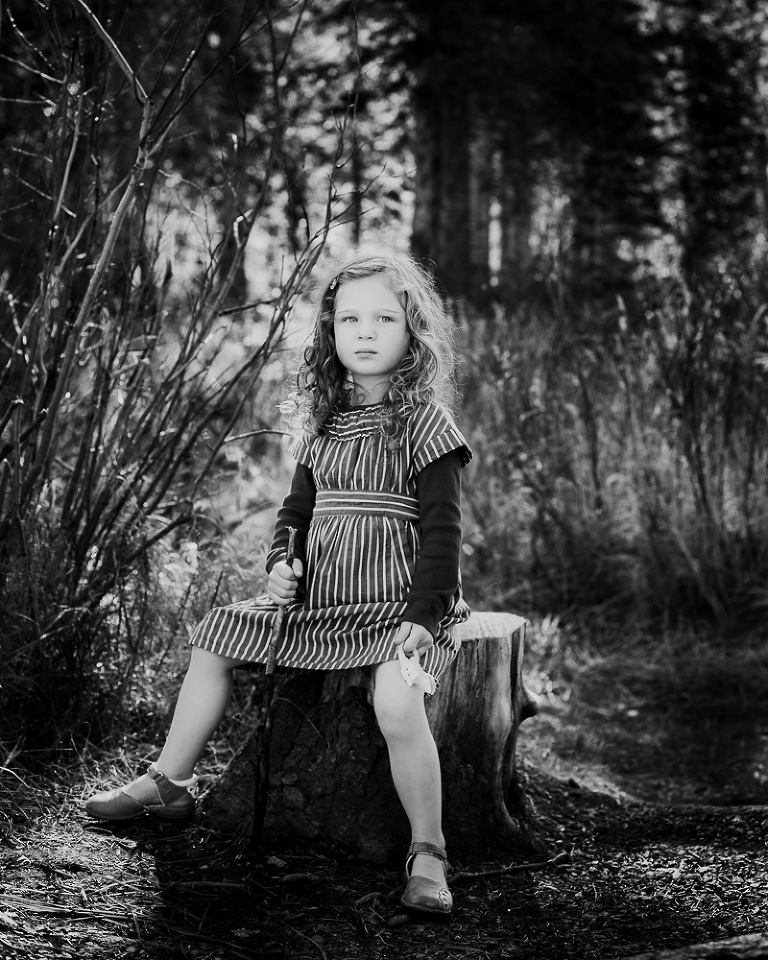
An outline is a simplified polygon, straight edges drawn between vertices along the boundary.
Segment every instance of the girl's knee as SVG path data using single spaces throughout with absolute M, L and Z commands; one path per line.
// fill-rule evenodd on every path
M 393 740 L 412 737 L 415 729 L 427 724 L 423 693 L 415 688 L 407 685 L 400 675 L 399 668 L 385 670 L 379 669 L 376 674 L 374 692 L 374 709 L 378 724 L 385 739 L 389 742 Z
M 389 707 L 376 711 L 378 725 L 381 732 L 388 744 L 410 739 L 414 731 L 414 720 L 419 723 L 420 717 L 411 718 L 406 714 Z

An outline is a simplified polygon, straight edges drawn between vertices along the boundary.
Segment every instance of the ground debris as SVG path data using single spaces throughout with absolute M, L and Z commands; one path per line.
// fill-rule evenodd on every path
M 761 933 L 729 938 L 724 940 L 695 944 L 676 949 L 648 952 L 631 957 L 626 960 L 768 960 L 768 930 Z
M 72 803 L 36 813 L 14 833 L 14 843 L 0 848 L 0 956 L 49 960 L 70 956 L 87 960 L 191 958 L 215 960 L 321 958 L 337 960 L 424 960 L 466 957 L 536 960 L 613 960 L 760 933 L 768 928 L 768 867 L 765 844 L 768 810 L 760 807 L 671 807 L 624 801 L 527 770 L 528 787 L 542 823 L 551 823 L 549 859 L 455 864 L 455 913 L 449 923 L 404 914 L 399 904 L 401 864 L 377 865 L 304 843 L 300 849 L 276 849 L 260 860 L 251 859 L 233 842 L 220 838 L 195 823 L 187 827 L 147 820 L 114 827 L 98 827 L 80 818 Z

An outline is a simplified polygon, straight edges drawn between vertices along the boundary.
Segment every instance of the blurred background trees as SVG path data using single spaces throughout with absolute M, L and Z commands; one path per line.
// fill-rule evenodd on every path
M 430 264 L 456 309 L 462 332 L 462 417 L 477 453 L 466 482 L 465 578 L 476 605 L 551 612 L 644 631 L 685 622 L 732 634 L 760 622 L 766 607 L 768 335 L 765 312 L 766 186 L 766 8 L 749 0 L 480 0 L 472 5 L 451 0 L 262 0 L 8 1 L 0 22 L 0 607 L 4 740 L 49 748 L 62 731 L 93 730 L 163 639 L 228 589 L 226 577 L 202 586 L 188 544 L 220 570 L 234 521 L 216 506 L 215 492 L 239 490 L 253 509 L 277 496 L 282 451 L 276 405 L 301 339 L 308 277 L 359 243 L 410 249 Z M 237 558 L 245 590 L 258 584 L 259 555 Z

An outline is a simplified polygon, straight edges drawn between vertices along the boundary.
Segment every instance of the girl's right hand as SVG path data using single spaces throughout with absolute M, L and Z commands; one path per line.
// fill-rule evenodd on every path
M 267 589 L 270 600 L 280 606 L 288 604 L 295 598 L 298 588 L 298 582 L 303 574 L 303 564 L 301 560 L 295 559 L 292 566 L 288 565 L 285 561 L 278 561 L 272 568 L 269 574 Z

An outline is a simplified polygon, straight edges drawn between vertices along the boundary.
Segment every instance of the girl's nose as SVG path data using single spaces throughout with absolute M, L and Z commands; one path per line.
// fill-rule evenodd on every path
M 372 339 L 375 335 L 375 329 L 374 325 L 361 323 L 358 331 L 358 335 L 360 339 Z

